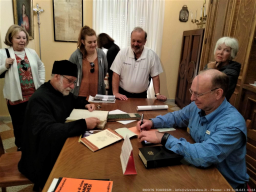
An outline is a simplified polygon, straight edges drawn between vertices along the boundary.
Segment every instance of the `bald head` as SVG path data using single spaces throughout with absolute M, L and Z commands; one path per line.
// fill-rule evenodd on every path
M 139 27 L 135 27 L 131 33 L 131 37 L 132 35 L 132 33 L 135 32 L 143 33 L 144 35 L 145 42 L 147 39 L 147 32 L 142 29 L 144 28 Z
M 197 77 L 196 78 L 200 79 L 200 82 L 208 85 L 210 89 L 221 88 L 223 91 L 223 96 L 224 98 L 226 94 L 228 89 L 229 79 L 227 75 L 222 72 L 219 71 L 215 69 L 206 69 L 208 70 L 201 71 Z

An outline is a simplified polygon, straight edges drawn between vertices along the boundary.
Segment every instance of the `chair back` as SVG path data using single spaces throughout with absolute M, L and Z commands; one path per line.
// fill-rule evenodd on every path
M 0 158 L 2 154 L 3 155 L 5 152 L 3 145 L 2 138 L 1 137 L 1 133 L 0 136 Z
M 247 128 L 247 147 L 246 145 L 247 152 L 246 157 L 247 173 L 248 173 L 250 177 L 249 181 L 249 185 L 252 189 L 256 189 L 256 126 L 253 130 L 251 120 L 247 120 L 246 122 Z

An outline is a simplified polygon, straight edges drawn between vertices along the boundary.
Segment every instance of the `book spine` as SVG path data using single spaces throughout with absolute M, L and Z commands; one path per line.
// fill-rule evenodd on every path
M 81 142 L 87 146 L 88 148 L 94 152 L 100 149 L 97 147 L 85 138 L 81 138 Z

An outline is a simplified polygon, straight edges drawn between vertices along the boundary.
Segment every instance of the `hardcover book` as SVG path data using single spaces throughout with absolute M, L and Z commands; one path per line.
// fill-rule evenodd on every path
M 176 154 L 162 146 L 151 146 L 153 147 L 149 147 L 139 148 L 139 156 L 141 159 L 146 168 L 151 168 L 167 166 L 175 165 L 180 164 L 180 160 L 184 157 L 183 156 Z
M 125 114 L 108 114 L 107 120 L 110 122 L 114 121 L 127 120 L 140 120 L 141 118 L 141 116 L 137 113 L 129 113 Z

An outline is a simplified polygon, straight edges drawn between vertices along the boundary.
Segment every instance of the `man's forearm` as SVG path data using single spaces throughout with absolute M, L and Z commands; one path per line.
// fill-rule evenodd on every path
M 155 94 L 160 93 L 160 82 L 159 75 L 158 75 L 154 77 L 152 77 L 153 81 L 153 83 Z
M 112 90 L 114 95 L 118 93 L 119 93 L 119 83 L 120 77 L 117 73 L 113 72 L 112 83 Z

